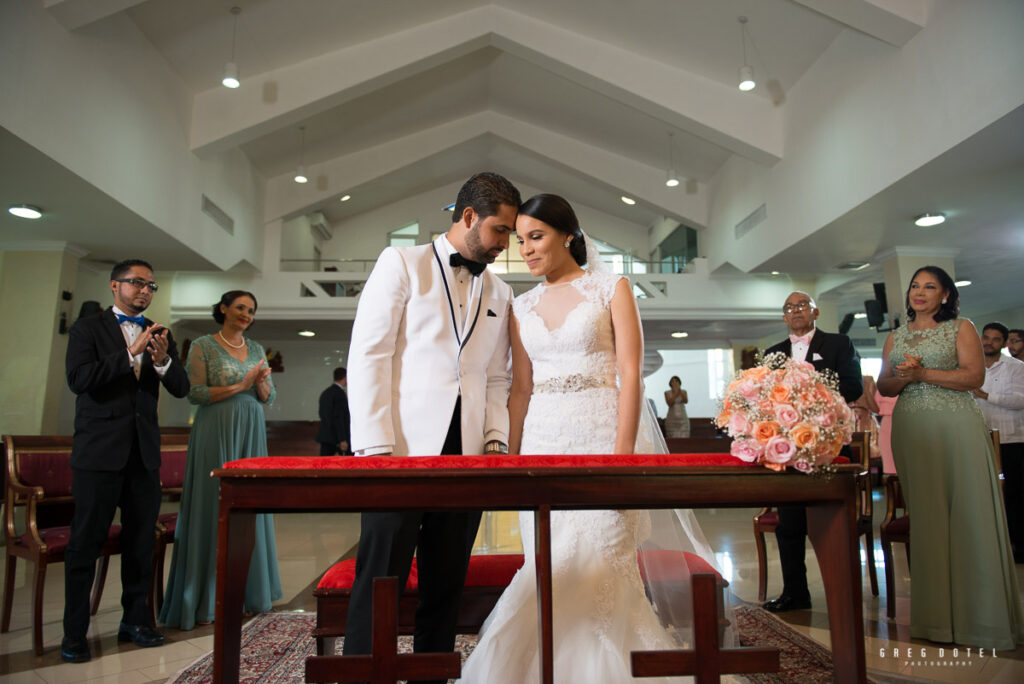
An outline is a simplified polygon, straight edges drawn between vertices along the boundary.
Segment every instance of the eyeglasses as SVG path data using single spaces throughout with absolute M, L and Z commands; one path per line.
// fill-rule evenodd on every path
M 793 313 L 799 311 L 803 311 L 812 308 L 811 302 L 805 300 L 794 304 L 788 304 L 783 307 L 783 312 L 787 314 Z
M 115 282 L 131 284 L 133 286 L 137 289 L 141 290 L 148 287 L 149 290 L 154 293 L 157 292 L 159 287 L 157 283 L 150 281 L 146 281 L 140 278 L 132 278 L 128 279 L 115 279 Z

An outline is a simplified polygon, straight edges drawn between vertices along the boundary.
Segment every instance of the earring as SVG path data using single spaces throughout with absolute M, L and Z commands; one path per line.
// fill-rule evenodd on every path
M 947 303 L 947 299 L 945 298 L 943 298 L 941 303 L 944 305 Z
M 564 247 L 567 248 L 569 248 L 570 242 L 570 240 L 566 240 L 564 243 Z

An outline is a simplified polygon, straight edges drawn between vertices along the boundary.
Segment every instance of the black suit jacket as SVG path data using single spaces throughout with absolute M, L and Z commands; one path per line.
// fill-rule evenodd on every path
M 319 398 L 319 410 L 320 424 L 316 439 L 318 443 L 338 445 L 341 441 L 350 442 L 350 415 L 347 394 L 339 385 L 334 383 L 322 392 Z
M 122 469 L 127 463 L 134 439 L 137 434 L 143 463 L 148 470 L 157 470 L 160 465 L 160 437 L 157 413 L 159 386 L 161 382 L 174 397 L 185 397 L 190 387 L 187 372 L 179 360 L 175 343 L 168 332 L 168 353 L 172 360 L 162 379 L 157 375 L 148 351 L 143 353 L 139 379 L 135 378 L 124 337 L 112 309 L 108 308 L 98 315 L 80 319 L 70 329 L 66 358 L 66 374 L 69 387 L 76 395 L 75 428 L 70 466 L 86 470 L 113 471 Z M 146 319 L 146 327 L 152 326 L 152 320 Z
M 863 379 L 860 364 L 860 358 L 850 339 L 846 335 L 823 332 L 817 328 L 810 342 L 806 359 L 819 371 L 827 369 L 835 371 L 838 375 L 840 393 L 847 402 L 856 401 L 863 393 Z M 782 351 L 787 357 L 792 357 L 792 343 L 788 338 L 767 349 L 765 355 Z M 819 358 L 815 359 L 816 354 Z

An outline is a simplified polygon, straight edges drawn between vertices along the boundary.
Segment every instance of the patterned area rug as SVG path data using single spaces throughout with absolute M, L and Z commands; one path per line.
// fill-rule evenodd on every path
M 310 633 L 315 624 L 315 613 L 278 612 L 259 615 L 242 627 L 240 681 L 250 684 L 304 683 L 305 658 L 315 654 L 315 643 Z M 757 607 L 742 606 L 736 609 L 736 620 L 742 646 L 767 646 L 780 648 L 781 671 L 776 674 L 745 675 L 754 684 L 831 682 L 833 665 L 829 651 L 812 640 L 798 633 L 770 614 Z M 208 653 L 178 673 L 168 684 L 209 684 L 213 682 L 212 670 L 213 660 L 212 653 Z M 476 636 L 459 635 L 455 648 L 466 658 L 476 644 Z M 399 651 L 405 653 L 412 652 L 412 637 L 399 637 Z

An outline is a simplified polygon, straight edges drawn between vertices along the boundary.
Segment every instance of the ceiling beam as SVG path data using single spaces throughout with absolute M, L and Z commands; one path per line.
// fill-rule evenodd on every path
M 143 3 L 148 0 L 44 0 L 44 8 L 65 28 L 69 31 L 73 31 L 84 26 L 121 12 L 132 7 Z
M 325 183 L 294 184 L 291 172 L 267 180 L 264 213 L 266 220 L 291 216 L 308 211 L 322 203 L 362 185 L 373 182 L 482 136 L 493 135 L 511 145 L 526 150 L 535 157 L 558 168 L 567 169 L 612 192 L 630 194 L 638 201 L 697 229 L 707 225 L 709 208 L 707 186 L 699 185 L 696 195 L 666 188 L 664 184 L 664 168 L 652 167 L 574 138 L 492 111 L 477 113 L 308 167 L 310 177 L 325 177 Z
M 897 47 L 902 47 L 922 29 L 926 23 L 931 0 L 794 0 L 802 5 L 849 27 Z
M 782 112 L 766 99 L 746 96 L 732 87 L 491 4 L 271 71 L 253 78 L 237 92 L 218 87 L 195 95 L 191 132 L 191 149 L 201 155 L 236 146 L 334 107 L 487 46 L 493 46 L 559 74 L 758 163 L 772 166 L 783 154 Z

